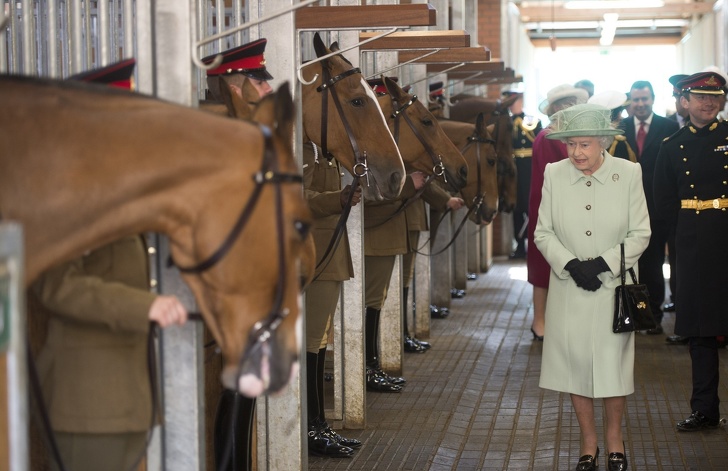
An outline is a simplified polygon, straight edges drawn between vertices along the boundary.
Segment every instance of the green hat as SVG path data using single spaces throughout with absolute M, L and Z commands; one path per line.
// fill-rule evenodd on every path
M 558 112 L 551 116 L 550 118 L 553 131 L 546 136 L 550 139 L 562 139 L 570 137 L 590 137 L 613 136 L 624 133 L 619 129 L 611 128 L 611 110 L 602 105 L 586 103 L 588 104 L 576 105 Z

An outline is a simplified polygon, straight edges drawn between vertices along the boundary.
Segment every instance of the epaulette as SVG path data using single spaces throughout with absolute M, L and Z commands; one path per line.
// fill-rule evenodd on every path
M 681 127 L 678 131 L 671 135 L 663 139 L 663 142 L 666 142 L 673 138 L 674 138 L 680 135 L 685 132 L 685 131 L 688 127 L 687 123 L 685 126 Z

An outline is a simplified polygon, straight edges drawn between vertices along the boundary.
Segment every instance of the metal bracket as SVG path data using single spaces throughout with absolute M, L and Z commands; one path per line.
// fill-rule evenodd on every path
M 320 1 L 322 0 L 306 0 L 291 7 L 253 21 L 249 22 L 243 24 L 206 38 L 197 42 L 192 51 L 192 61 L 199 69 L 208 70 L 218 67 L 222 63 L 223 57 L 219 53 L 210 64 L 206 64 L 202 63 L 199 57 L 199 48 L 207 44 L 260 24 L 298 9 Z

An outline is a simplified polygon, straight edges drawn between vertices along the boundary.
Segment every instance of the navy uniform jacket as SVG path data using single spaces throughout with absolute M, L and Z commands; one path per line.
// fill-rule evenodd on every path
M 659 155 L 654 180 L 654 198 L 658 213 L 672 224 L 676 223 L 677 283 L 677 296 L 675 333 L 684 336 L 706 336 L 728 335 L 728 312 L 725 306 L 728 283 L 728 245 L 725 240 L 728 233 L 728 209 L 681 209 L 681 200 L 709 200 L 728 197 L 728 123 L 715 121 L 701 129 L 697 129 L 689 123 L 664 143 Z
M 542 129 L 541 121 L 537 121 L 536 127 L 532 130 L 525 128 L 523 124 L 524 113 L 513 115 L 514 124 L 513 131 L 513 151 L 516 165 L 517 175 L 517 180 L 516 211 L 528 212 L 531 176 L 531 165 L 532 149 L 535 138 Z
M 638 156 L 638 161 L 642 167 L 643 183 L 647 204 L 648 210 L 651 220 L 656 218 L 655 207 L 655 202 L 653 196 L 653 177 L 658 154 L 663 140 L 678 131 L 679 127 L 676 121 L 670 120 L 664 117 L 653 114 L 652 121 L 645 139 L 644 148 L 642 154 Z M 630 147 L 637 152 L 636 132 L 634 123 L 634 119 L 632 117 L 622 120 L 620 126 L 625 132 L 625 136 Z M 616 155 L 616 156 L 629 159 L 628 155 Z

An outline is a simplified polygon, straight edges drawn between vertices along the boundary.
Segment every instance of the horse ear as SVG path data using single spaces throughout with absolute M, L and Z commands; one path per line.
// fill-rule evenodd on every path
M 519 95 L 515 94 L 514 94 L 502 101 L 500 103 L 502 109 L 509 108 L 519 97 Z
M 487 126 L 486 125 L 487 134 L 488 132 L 492 137 L 495 131 L 495 124 L 491 124 Z
M 288 83 L 286 80 L 278 89 L 276 93 L 275 108 L 275 120 L 277 123 L 276 131 L 278 136 L 285 142 L 292 142 L 293 136 L 293 127 L 295 115 L 295 109 L 293 100 Z
M 395 81 L 388 77 L 382 76 L 385 87 L 387 91 L 392 98 L 399 99 L 405 94 L 404 92 Z
M 479 135 L 483 135 L 484 128 L 483 123 L 484 125 L 484 113 L 480 112 L 477 116 L 475 125 L 476 127 L 476 131 Z
M 335 52 L 340 50 L 338 43 L 338 41 L 336 41 L 332 43 L 329 48 L 332 52 Z
M 222 100 L 228 111 L 228 115 L 234 118 L 241 119 L 250 119 L 252 115 L 252 112 L 249 106 L 243 98 L 243 92 L 239 86 L 228 82 L 224 77 L 221 77 L 219 82 L 220 86 L 219 90 Z
M 319 34 L 320 33 L 315 33 L 313 40 L 314 44 L 314 47 L 317 57 L 321 57 L 329 53 L 330 52 L 326 47 L 323 42 Z

